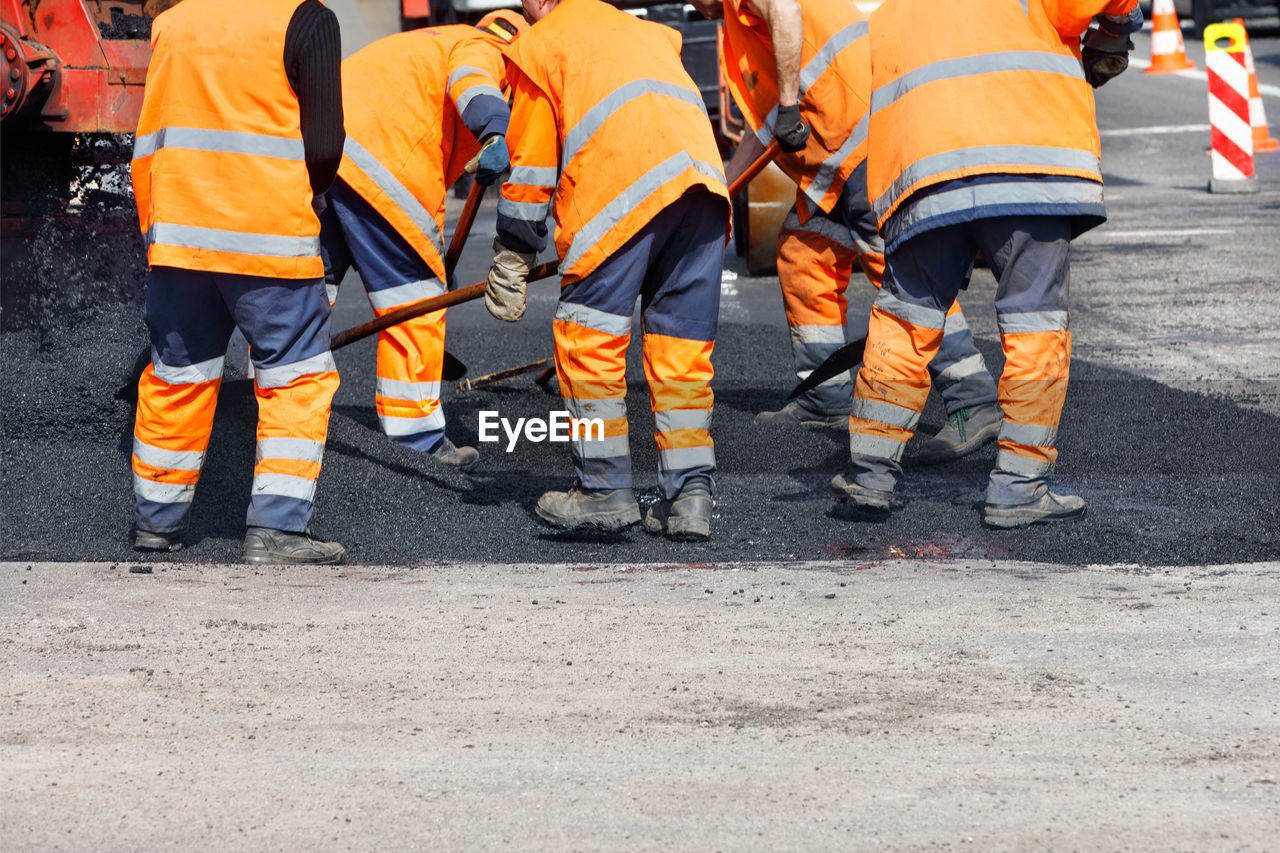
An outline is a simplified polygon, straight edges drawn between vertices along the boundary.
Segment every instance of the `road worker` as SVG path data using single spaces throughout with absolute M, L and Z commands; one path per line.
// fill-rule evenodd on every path
M 554 323 L 556 370 L 564 406 L 574 419 L 602 419 L 604 435 L 583 429 L 572 445 L 577 482 L 568 492 L 549 491 L 537 501 L 536 513 L 554 527 L 617 530 L 641 520 L 633 488 L 626 405 L 625 358 L 637 296 L 643 317 L 643 361 L 655 423 L 661 499 L 645 517 L 646 530 L 682 540 L 709 536 L 715 461 L 710 426 L 713 405 L 711 356 L 717 325 L 720 282 L 729 213 L 722 166 L 700 92 L 679 62 L 680 36 L 670 28 L 641 20 L 597 0 L 524 0 L 524 15 L 534 26 L 507 50 L 508 73 L 514 96 L 510 133 L 513 166 L 499 203 L 495 257 L 489 275 L 485 304 L 497 318 L 515 322 L 524 312 L 527 275 L 547 238 L 546 215 L 554 213 L 562 289 Z
M 778 241 L 778 267 L 797 374 L 802 379 L 845 343 L 846 287 L 858 261 L 874 286 L 879 287 L 884 266 L 883 247 L 866 199 L 865 144 L 870 83 L 866 18 L 849 0 L 691 0 L 705 18 L 724 18 L 724 69 L 729 88 L 749 128 L 726 172 L 731 181 L 775 139 L 783 151 L 776 162 L 798 184 L 797 201 L 783 222 Z M 931 376 L 945 403 L 949 423 L 920 450 L 921 461 L 940 462 L 959 457 L 995 439 L 1000 420 L 995 383 L 975 345 L 957 301 L 949 307 L 944 343 L 930 365 Z M 758 414 L 756 423 L 818 425 L 847 429 L 854 384 L 846 372 L 775 411 Z
M 256 459 L 243 550 L 244 560 L 256 563 L 337 563 L 346 555 L 341 544 L 313 540 L 308 533 L 333 396 L 339 383 L 329 346 L 330 322 L 319 243 L 320 224 L 312 202 L 330 186 L 344 144 L 337 17 L 315 0 L 187 0 L 158 15 L 152 29 L 152 52 L 134 149 L 132 177 L 149 266 L 146 314 L 153 359 L 140 379 L 132 459 L 136 513 L 135 549 L 165 551 L 179 548 L 210 436 L 228 340 L 237 326 L 249 342 L 258 408 Z
M 502 49 L 528 24 L 516 12 L 501 10 L 486 15 L 477 26 L 451 25 L 396 34 L 370 44 L 342 63 L 347 139 L 337 178 L 328 195 L 329 209 L 322 218 L 322 240 L 331 300 L 350 266 L 358 270 L 375 314 L 380 316 L 408 304 L 446 292 L 443 241 L 446 192 L 483 144 L 475 177 L 483 185 L 494 183 L 510 164 L 505 135 L 509 119 Z M 446 313 L 443 309 L 392 327 L 378 334 L 375 408 L 384 432 L 400 444 L 428 454 L 443 463 L 467 471 L 479 461 L 477 449 L 455 446 L 445 435 L 445 418 L 440 401 Z
M 888 513 L 903 448 L 913 432 L 930 385 L 926 366 L 943 339 L 946 311 L 969 275 L 976 253 L 983 253 L 999 283 L 994 303 L 1006 362 L 998 393 L 1004 417 L 983 511 L 984 524 L 1000 528 L 1084 516 L 1083 498 L 1051 492 L 1047 480 L 1057 458 L 1056 435 L 1067 386 L 1071 344 L 1068 326 L 1068 256 L 1070 239 L 1105 220 L 1098 134 L 1092 90 L 1126 67 L 1129 34 L 1143 22 L 1135 0 L 1022 0 L 979 0 L 962 4 L 898 0 L 881 6 L 871 17 L 872 88 L 868 162 L 868 194 L 886 245 L 886 278 L 871 313 L 865 360 L 858 376 L 851 425 L 851 468 L 831 481 L 832 495 L 869 513 Z

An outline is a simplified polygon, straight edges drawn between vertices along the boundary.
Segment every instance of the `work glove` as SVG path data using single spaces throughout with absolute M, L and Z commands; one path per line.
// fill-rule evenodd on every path
M 501 176 L 510 169 L 510 160 L 509 151 L 505 136 L 497 133 L 487 138 L 478 154 L 468 165 L 474 164 L 474 169 L 468 167 L 467 171 L 474 171 L 475 179 L 483 186 L 489 186 L 498 181 Z
M 1098 88 L 1124 71 L 1128 66 L 1129 61 L 1128 52 L 1133 49 L 1134 45 L 1127 35 L 1111 35 L 1100 29 L 1089 29 L 1085 35 L 1082 45 L 1082 60 L 1087 82 L 1094 88 Z
M 507 249 L 495 238 L 494 246 L 495 255 L 489 272 L 485 293 L 485 306 L 495 318 L 510 322 L 517 322 L 525 314 L 527 283 L 527 278 L 534 264 L 535 254 L 518 252 Z
M 801 117 L 799 104 L 788 106 L 779 106 L 773 129 L 773 134 L 778 143 L 781 151 L 787 153 L 795 153 L 805 148 L 810 134 L 810 127 Z

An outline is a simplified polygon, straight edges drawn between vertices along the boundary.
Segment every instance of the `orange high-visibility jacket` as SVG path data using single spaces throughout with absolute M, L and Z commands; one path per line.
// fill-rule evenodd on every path
M 700 92 L 680 63 L 680 35 L 669 27 L 637 19 L 598 0 L 565 0 L 512 44 L 506 52 L 514 97 L 510 129 L 512 172 L 499 205 L 499 230 L 505 218 L 541 224 L 552 204 L 557 225 L 555 238 L 562 278 L 566 284 L 586 276 L 660 212 L 692 187 L 701 186 L 728 199 L 721 160 Z
M 848 178 L 865 159 L 870 76 L 866 17 L 848 0 L 799 0 L 803 29 L 800 76 L 800 111 L 812 130 L 808 144 L 800 153 L 779 155 L 777 163 L 816 207 L 830 213 Z M 764 145 L 770 143 L 778 102 L 776 61 L 767 24 L 739 0 L 724 0 L 725 17 L 723 65 L 729 88 L 749 127 Z
M 283 57 L 286 30 L 300 0 L 187 0 L 155 18 L 151 35 L 152 53 L 133 153 L 132 178 L 149 264 L 196 270 L 293 279 L 320 278 L 323 274 L 318 238 L 320 223 L 311 206 L 312 194 L 304 157 L 298 101 L 287 78 Z
M 345 60 L 342 69 L 346 140 L 338 174 L 408 242 L 443 282 L 445 276 L 442 242 L 447 188 L 462 174 L 464 165 L 478 151 L 478 143 L 461 118 L 461 112 L 477 94 L 494 95 L 504 103 L 505 70 L 501 52 L 504 43 L 496 36 L 469 25 L 450 25 L 396 34 L 374 42 Z
M 868 157 L 868 192 L 888 252 L 914 234 L 950 223 L 1003 215 L 1052 214 L 1072 216 L 1077 233 L 1105 219 L 1094 98 L 1081 67 L 1079 39 L 1095 14 L 1127 15 L 1138 0 L 970 0 L 964 3 L 940 3 L 929 0 L 895 0 L 879 7 L 871 16 L 872 91 Z M 929 188 L 959 179 L 972 179 L 931 192 Z M 1020 176 L 1014 180 L 982 180 L 995 176 Z

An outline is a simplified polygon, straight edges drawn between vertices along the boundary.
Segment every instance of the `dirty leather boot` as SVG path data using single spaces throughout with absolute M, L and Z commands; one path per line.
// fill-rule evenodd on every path
M 673 500 L 661 500 L 649 508 L 644 521 L 646 531 L 652 534 L 665 534 L 668 538 L 678 541 L 694 541 L 709 539 L 712 509 L 714 505 L 709 480 L 702 477 L 695 477 L 686 482 Z
M 536 504 L 535 511 L 537 515 L 552 526 L 568 529 L 586 528 L 607 531 L 619 531 L 640 521 L 639 505 L 631 488 L 615 489 L 586 490 L 576 483 L 568 492 L 551 491 L 543 494 Z
M 974 451 L 997 438 L 1002 421 L 1002 413 L 996 402 L 962 409 L 949 416 L 945 425 L 938 433 L 921 445 L 917 457 L 920 462 L 926 464 L 936 464 L 957 459 Z
M 982 515 L 982 523 L 988 527 L 1000 529 L 1010 529 L 1050 521 L 1075 520 L 1085 517 L 1087 509 L 1085 499 L 1074 495 L 1060 495 L 1046 489 L 1037 499 L 1025 504 L 1014 505 L 984 504 Z
M 256 564 L 337 564 L 345 559 L 346 549 L 338 543 L 313 540 L 308 533 L 296 533 L 261 527 L 249 527 L 246 532 L 242 553 L 244 562 Z
M 781 410 L 759 412 L 753 422 L 757 425 L 784 426 L 826 427 L 844 429 L 848 427 L 849 414 L 820 414 L 808 410 L 797 401 L 788 402 Z
M 479 451 L 473 447 L 457 447 L 445 436 L 429 454 L 433 458 L 440 463 L 465 472 L 470 470 L 479 462 Z
M 182 530 L 165 533 L 159 533 L 135 528 L 133 548 L 137 551 L 158 552 L 170 552 L 179 550 L 183 547 L 180 538 L 183 532 Z
M 830 484 L 829 494 L 839 502 L 851 505 L 866 515 L 880 517 L 887 516 L 890 512 L 891 491 L 870 488 L 859 485 L 855 480 L 852 471 L 835 475 Z

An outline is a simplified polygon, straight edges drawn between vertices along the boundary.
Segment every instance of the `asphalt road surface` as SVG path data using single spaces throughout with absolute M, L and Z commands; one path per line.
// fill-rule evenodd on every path
M 754 413 L 778 406 L 794 381 L 776 278 L 752 278 L 730 257 L 715 359 L 720 490 L 711 542 L 678 545 L 634 531 L 618 537 L 562 534 L 541 526 L 530 510 L 541 491 L 569 485 L 572 467 L 563 444 L 480 445 L 483 461 L 470 477 L 447 470 L 381 436 L 373 409 L 373 342 L 345 348 L 313 531 L 349 547 L 349 568 L 246 570 L 236 566 L 252 469 L 254 402 L 235 343 L 184 551 L 145 558 L 129 550 L 131 408 L 112 395 L 145 337 L 138 305 L 106 298 L 132 289 L 115 271 L 139 250 L 131 234 L 98 235 L 81 223 L 47 234 L 24 314 L 7 307 L 0 343 L 0 585 L 0 848 L 203 846 L 578 849 L 1276 849 L 1280 767 L 1280 153 L 1258 157 L 1258 195 L 1209 195 L 1205 81 L 1196 75 L 1146 76 L 1136 67 L 1098 93 L 1110 222 L 1075 242 L 1071 290 L 1074 354 L 1056 481 L 1090 501 L 1085 521 L 1010 532 L 984 531 L 977 512 L 994 448 L 939 468 L 909 463 L 889 522 L 861 524 L 833 507 L 825 488 L 848 454 L 843 432 L 754 428 Z M 474 303 L 451 311 L 448 346 L 477 375 L 550 356 L 555 284 L 539 284 L 521 324 L 499 324 Z M 473 443 L 480 410 L 544 418 L 557 403 L 526 379 L 444 400 L 454 441 Z M 630 365 L 633 454 L 643 500 L 653 499 L 656 461 L 638 359 Z M 961 300 L 990 367 L 1000 369 L 991 275 L 981 270 Z M 1255 26 L 1254 50 L 1273 127 L 1280 124 L 1280 29 Z M 462 284 L 484 277 L 494 218 L 489 199 L 459 269 Z M 344 329 L 369 315 L 357 278 L 345 283 L 333 324 Z M 860 275 L 849 285 L 851 332 L 864 330 L 872 291 Z M 933 400 L 922 425 L 931 432 L 942 420 Z

